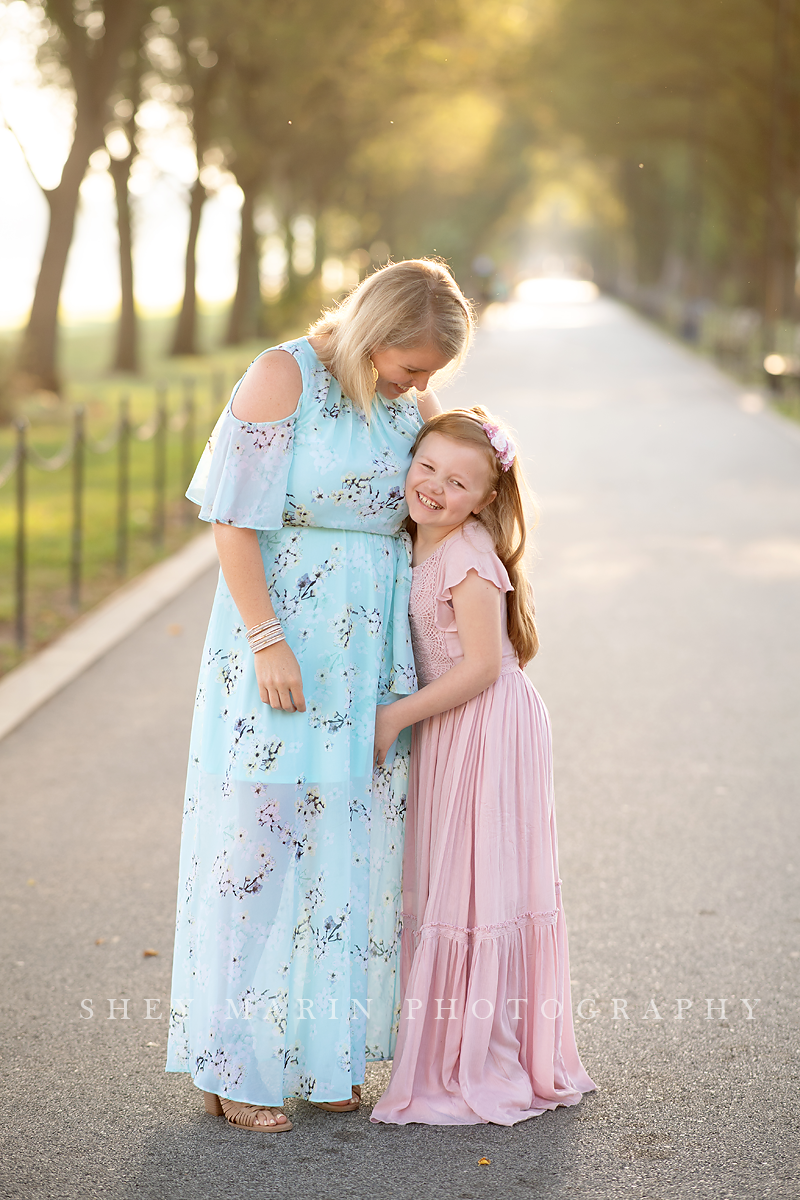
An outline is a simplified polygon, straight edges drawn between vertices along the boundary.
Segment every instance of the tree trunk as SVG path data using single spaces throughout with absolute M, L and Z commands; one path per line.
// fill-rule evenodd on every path
M 50 221 L 32 307 L 18 362 L 18 376 L 15 382 L 16 390 L 29 391 L 41 388 L 55 393 L 61 389 L 56 367 L 58 314 L 61 290 L 69 251 L 72 240 L 81 184 L 92 152 L 102 143 L 102 128 L 99 123 L 93 128 L 77 132 L 59 183 L 55 189 L 43 191 L 49 207 Z
M 49 206 L 50 222 L 28 325 L 22 341 L 14 386 L 19 391 L 41 388 L 57 392 L 60 384 L 56 367 L 57 349 L 58 311 L 66 264 L 73 234 L 81 184 L 91 154 L 104 143 L 103 129 L 108 96 L 118 75 L 120 52 L 131 41 L 141 20 L 146 14 L 146 6 L 138 0 L 119 0 L 118 4 L 106 6 L 105 32 L 101 42 L 89 43 L 82 28 L 75 24 L 71 5 L 50 3 L 45 5 L 47 14 L 60 28 L 69 47 L 68 62 L 76 92 L 76 119 L 73 141 L 59 184 L 54 190 L 43 190 Z
M 289 217 L 285 222 L 284 233 L 287 256 L 287 280 L 284 293 L 281 299 L 288 312 L 294 312 L 302 286 L 300 277 L 297 272 L 294 265 L 294 253 L 295 241 L 292 226 L 293 218 Z
M 197 307 L 196 284 L 196 248 L 203 205 L 207 196 L 206 190 L 198 177 L 191 191 L 190 206 L 190 222 L 186 254 L 184 295 L 171 352 L 173 356 L 196 354 L 196 325 Z
M 114 370 L 134 373 L 138 372 L 138 335 L 134 293 L 132 254 L 132 227 L 128 183 L 134 154 L 133 145 L 130 154 L 121 160 L 110 159 L 110 172 L 114 181 L 117 210 L 121 299 L 121 307 L 118 327 Z
M 260 291 L 257 235 L 254 225 L 254 213 L 258 184 L 242 184 L 244 199 L 241 211 L 241 231 L 237 286 L 231 309 L 226 339 L 226 345 L 236 345 L 255 337 L 258 333 L 260 298 Z
M 327 256 L 327 248 L 325 236 L 323 231 L 322 210 L 320 206 L 314 214 L 315 226 L 315 262 L 313 274 L 313 278 L 316 280 L 321 278 L 323 265 L 324 261 Z
M 768 352 L 774 349 L 778 322 L 783 316 L 787 306 L 784 265 L 787 254 L 794 252 L 794 231 L 789 232 L 789 225 L 794 226 L 796 219 L 794 196 L 789 192 L 787 209 L 785 158 L 786 127 L 785 110 L 787 69 L 786 64 L 786 29 L 788 14 L 787 0 L 775 0 L 774 14 L 772 76 L 768 168 L 766 178 L 763 265 L 763 310 L 765 321 L 764 351 Z

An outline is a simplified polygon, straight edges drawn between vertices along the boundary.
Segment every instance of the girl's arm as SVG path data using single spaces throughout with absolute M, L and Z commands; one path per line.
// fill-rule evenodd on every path
M 501 591 L 497 586 L 484 579 L 473 568 L 462 582 L 452 588 L 452 599 L 459 638 L 465 657 L 441 676 L 414 694 L 377 708 L 375 746 L 375 761 L 382 764 L 388 750 L 402 729 L 428 717 L 459 706 L 482 692 L 499 678 L 502 664 Z

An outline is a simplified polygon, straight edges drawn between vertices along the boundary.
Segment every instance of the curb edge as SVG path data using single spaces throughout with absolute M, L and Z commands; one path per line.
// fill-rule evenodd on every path
M 159 610 L 217 562 L 213 533 L 209 531 L 196 537 L 169 558 L 152 566 L 121 587 L 70 626 L 60 637 L 29 660 L 9 672 L 0 682 L 0 740 Z

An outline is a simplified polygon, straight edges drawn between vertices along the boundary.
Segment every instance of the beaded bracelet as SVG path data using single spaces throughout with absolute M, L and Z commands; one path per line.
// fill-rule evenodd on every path
M 248 629 L 246 634 L 250 647 L 253 653 L 285 640 L 285 636 L 279 621 L 274 618 Z

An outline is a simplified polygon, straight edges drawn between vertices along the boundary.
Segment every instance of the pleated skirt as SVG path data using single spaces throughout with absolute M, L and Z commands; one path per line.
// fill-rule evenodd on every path
M 495 684 L 469 702 L 414 727 L 403 870 L 402 1011 L 390 1085 L 373 1111 L 372 1120 L 393 1123 L 511 1125 L 562 1105 L 574 1105 L 595 1086 L 580 1061 L 573 1029 L 566 922 L 561 897 L 553 791 L 551 736 L 547 711 L 534 687 L 516 664 L 507 664 Z

